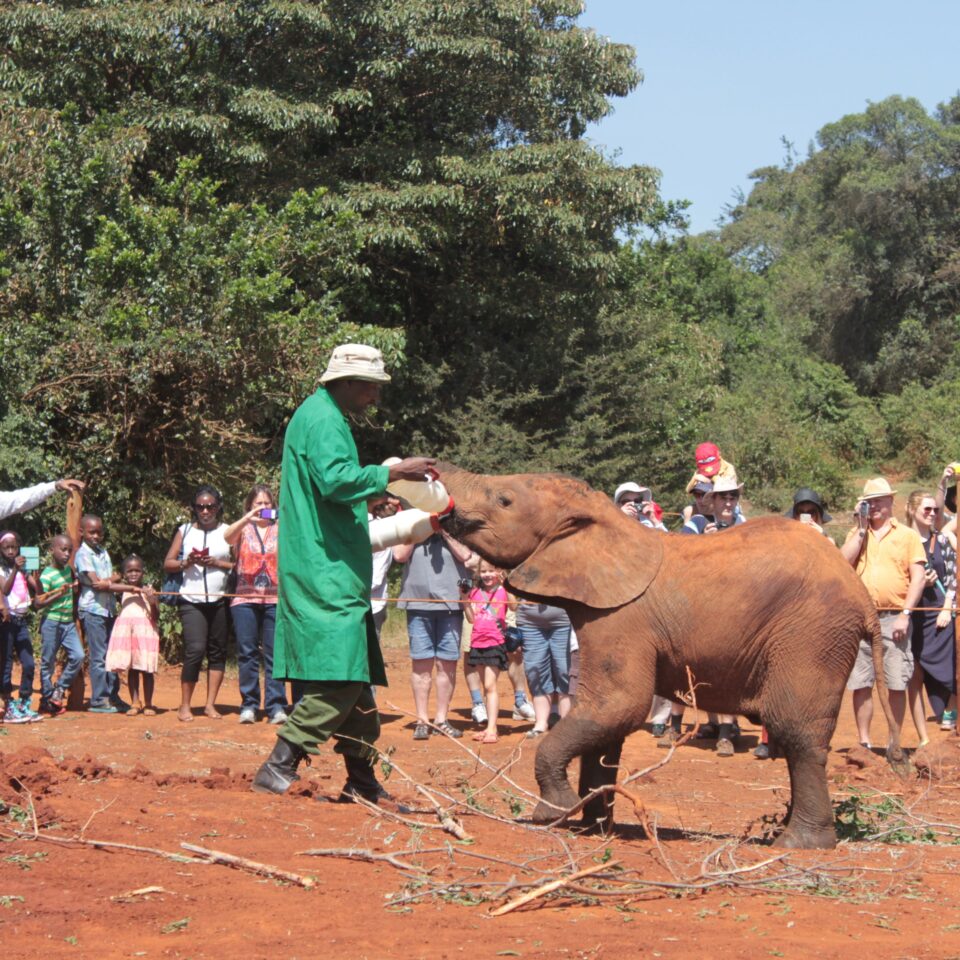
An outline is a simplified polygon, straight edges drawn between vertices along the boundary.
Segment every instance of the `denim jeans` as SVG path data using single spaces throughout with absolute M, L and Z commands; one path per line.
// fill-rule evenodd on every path
M 4 696 L 9 697 L 12 692 L 12 675 L 14 659 L 19 658 L 21 666 L 21 674 L 19 690 L 19 700 L 29 702 L 32 696 L 35 668 L 32 645 L 25 618 L 11 614 L 9 622 L 0 622 L 0 654 L 3 658 L 2 678 L 0 688 Z
M 529 688 L 532 695 L 539 696 L 557 693 L 568 694 L 570 684 L 570 625 L 542 628 L 527 624 L 520 624 L 523 637 L 523 662 Z
M 411 660 L 436 659 L 448 661 L 459 661 L 463 615 L 461 611 L 451 612 L 441 610 L 424 612 L 407 610 L 407 625 Z
M 45 618 L 41 623 L 41 690 L 44 699 L 50 699 L 54 692 L 53 675 L 58 651 L 62 647 L 67 651 L 67 662 L 58 680 L 56 686 L 65 692 L 69 689 L 75 677 L 82 667 L 84 658 L 84 650 L 73 622 L 61 622 Z
M 262 656 L 265 679 L 265 696 L 264 709 L 270 717 L 280 710 L 290 712 L 286 697 L 286 682 L 273 679 L 273 659 L 276 604 L 264 604 L 242 603 L 231 606 L 236 639 L 240 689 L 243 707 L 258 709 L 260 705 L 260 664 Z
M 90 696 L 90 705 L 107 704 L 119 697 L 119 679 L 115 673 L 106 670 L 105 663 L 107 649 L 115 618 L 95 614 L 88 612 L 81 612 L 80 616 L 89 653 L 89 667 L 91 691 Z

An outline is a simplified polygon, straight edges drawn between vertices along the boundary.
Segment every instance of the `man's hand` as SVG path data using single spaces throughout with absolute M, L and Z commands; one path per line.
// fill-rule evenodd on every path
M 895 642 L 899 642 L 905 639 L 909 626 L 909 616 L 902 613 L 898 615 L 893 624 L 892 631 L 892 638 Z
M 55 486 L 55 490 L 62 492 L 75 492 L 82 493 L 85 488 L 85 484 L 79 480 L 71 478 L 63 478 L 56 481 Z
M 398 463 L 389 466 L 388 484 L 398 480 L 424 481 L 428 480 L 428 471 L 437 463 L 436 458 L 420 457 L 410 457 L 402 460 Z
M 636 503 L 632 501 L 629 501 L 622 504 L 620 508 L 626 515 L 634 519 L 638 517 L 639 513 L 638 508 Z

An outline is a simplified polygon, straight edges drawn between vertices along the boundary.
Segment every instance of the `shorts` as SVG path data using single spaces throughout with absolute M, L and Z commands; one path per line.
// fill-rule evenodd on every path
M 910 639 L 912 626 L 909 622 L 905 637 L 900 641 L 895 643 L 892 638 L 893 624 L 899 613 L 880 614 L 884 672 L 887 689 L 893 691 L 905 691 L 914 671 L 914 660 Z M 876 679 L 870 639 L 861 639 L 859 646 L 857 658 L 847 683 L 847 690 L 873 688 Z
M 411 659 L 418 660 L 437 659 L 447 661 L 458 661 L 460 657 L 460 640 L 463 618 L 462 612 L 457 611 L 435 610 L 437 611 L 417 612 L 407 611 L 407 625 Z
M 467 662 L 470 667 L 492 666 L 503 672 L 508 666 L 506 649 L 504 644 L 498 644 L 494 646 L 478 648 L 471 648 L 467 656 Z
M 569 693 L 570 671 L 570 643 L 571 629 L 569 623 L 555 626 L 539 627 L 525 623 L 520 627 L 523 637 L 523 658 L 524 668 L 531 695 L 538 696 Z

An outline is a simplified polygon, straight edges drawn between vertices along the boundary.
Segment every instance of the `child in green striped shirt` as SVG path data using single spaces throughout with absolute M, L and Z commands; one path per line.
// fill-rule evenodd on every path
M 84 651 L 74 623 L 75 598 L 78 582 L 69 562 L 74 548 L 66 535 L 57 535 L 51 542 L 52 563 L 43 570 L 40 577 L 41 592 L 34 600 L 34 607 L 41 611 L 41 683 L 42 691 L 41 710 L 57 717 L 65 711 L 66 692 L 84 663 Z M 55 685 L 53 679 L 57 653 L 61 646 L 67 651 L 67 662 Z

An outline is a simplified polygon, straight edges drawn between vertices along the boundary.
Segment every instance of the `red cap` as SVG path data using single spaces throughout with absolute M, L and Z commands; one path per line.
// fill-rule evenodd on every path
M 721 467 L 721 459 L 720 452 L 717 446 L 712 443 L 706 442 L 701 444 L 696 448 L 695 455 L 698 472 L 707 477 L 713 477 L 718 473 Z

